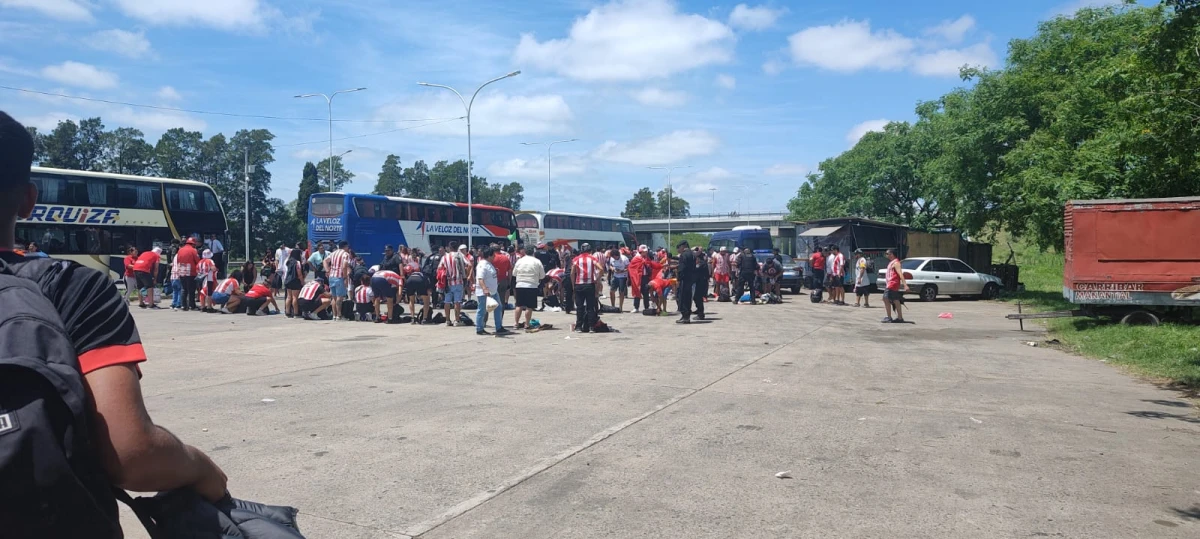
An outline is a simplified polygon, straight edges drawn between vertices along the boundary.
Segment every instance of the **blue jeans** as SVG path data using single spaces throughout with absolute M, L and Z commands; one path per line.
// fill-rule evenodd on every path
M 487 312 L 487 298 L 489 297 L 495 300 L 499 305 L 493 312 L 493 320 L 496 330 L 499 331 L 503 329 L 502 324 L 502 317 L 504 309 L 503 303 L 500 303 L 499 296 L 495 294 L 488 296 L 476 296 L 479 306 L 476 316 L 476 327 L 477 331 L 482 331 L 486 328 Z
M 181 282 L 177 279 L 170 280 L 170 287 L 172 295 L 172 302 L 171 306 L 174 308 L 180 308 L 182 305 L 182 287 Z

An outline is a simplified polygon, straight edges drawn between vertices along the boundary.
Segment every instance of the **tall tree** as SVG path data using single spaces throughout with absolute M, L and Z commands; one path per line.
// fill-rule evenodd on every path
M 307 224 L 308 220 L 308 204 L 312 195 L 321 192 L 318 176 L 319 176 L 316 166 L 311 162 L 306 162 L 303 168 L 302 176 L 296 201 L 295 200 L 294 212 L 301 224 Z
M 44 137 L 35 126 L 27 126 L 26 129 L 30 135 L 34 143 L 34 156 L 33 161 L 35 165 L 40 165 L 46 156 L 46 151 Z
M 355 175 L 343 167 L 343 159 L 339 156 L 333 156 L 333 191 L 341 192 L 346 184 L 351 183 Z M 318 178 L 322 191 L 329 189 L 329 157 L 317 164 L 318 174 Z
M 630 219 L 644 219 L 653 217 L 658 214 L 657 203 L 653 192 L 649 188 L 643 187 L 635 193 L 633 197 L 626 202 L 624 211 L 620 212 L 622 217 Z
M 672 218 L 686 217 L 690 215 L 690 205 L 686 200 L 674 195 L 673 191 L 670 187 L 660 190 L 657 196 L 657 205 L 658 215 L 665 216 L 669 214 Z
M 63 120 L 48 134 L 42 137 L 44 152 L 43 166 L 65 169 L 80 170 L 81 168 L 77 149 L 78 143 L 78 126 L 73 120 Z
M 401 196 L 405 195 L 404 182 L 404 171 L 401 167 L 399 157 L 393 154 L 389 154 L 385 159 L 380 172 L 373 192 L 378 195 L 393 196 Z
M 197 131 L 187 131 L 182 128 L 172 128 L 162 134 L 154 147 L 155 162 L 159 172 L 165 177 L 183 179 L 198 179 L 201 169 L 199 160 L 203 142 L 203 134 Z
M 402 190 L 407 196 L 415 198 L 429 198 L 431 178 L 430 180 L 431 171 L 427 164 L 422 160 L 417 160 L 412 166 L 404 169 L 403 173 Z
M 75 147 L 80 170 L 103 171 L 103 158 L 105 151 L 106 136 L 103 123 L 99 117 L 82 120 L 79 124 Z
M 134 128 L 122 127 L 105 133 L 103 137 L 102 169 L 107 172 L 137 175 L 152 175 L 157 174 L 155 148 L 146 142 L 141 131 Z

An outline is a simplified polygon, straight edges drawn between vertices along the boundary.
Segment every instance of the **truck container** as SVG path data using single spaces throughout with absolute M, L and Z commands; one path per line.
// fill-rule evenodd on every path
M 1085 314 L 1111 316 L 1129 322 L 1156 323 L 1162 315 L 1179 309 L 1191 314 L 1194 307 L 1200 306 L 1200 197 L 1178 198 L 1095 200 L 1077 200 L 1066 203 L 1064 219 L 1064 298 L 1080 306 Z

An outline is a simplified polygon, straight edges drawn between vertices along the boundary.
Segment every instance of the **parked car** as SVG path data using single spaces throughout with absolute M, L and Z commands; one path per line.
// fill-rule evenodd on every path
M 797 261 L 790 256 L 785 254 L 781 254 L 782 260 L 783 272 L 780 282 L 780 290 L 789 290 L 794 294 L 800 294 L 803 270 L 798 267 Z M 755 256 L 761 268 L 762 263 L 772 256 L 772 252 L 756 252 Z
M 986 299 L 995 299 L 1001 290 L 1001 281 L 998 277 L 977 272 L 961 260 L 951 258 L 931 257 L 906 258 L 900 263 L 908 286 L 908 293 L 917 293 L 922 301 L 933 301 L 939 295 L 955 297 L 968 296 Z M 886 289 L 886 268 L 878 271 L 877 287 L 881 290 Z

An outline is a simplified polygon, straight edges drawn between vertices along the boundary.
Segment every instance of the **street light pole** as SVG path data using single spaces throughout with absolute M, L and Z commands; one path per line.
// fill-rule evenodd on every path
M 671 181 L 671 175 L 673 171 L 678 168 L 691 168 L 690 165 L 689 165 L 667 167 L 663 166 L 651 166 L 646 168 L 660 170 L 667 170 L 668 194 L 667 200 L 668 202 L 668 224 L 667 245 L 668 251 L 671 247 L 671 232 L 672 218 L 673 188 Z
M 714 216 L 716 214 L 715 207 L 715 195 L 717 191 L 717 188 L 713 187 L 708 189 L 712 192 L 712 212 Z
M 244 151 L 244 189 L 245 205 L 244 209 L 245 255 L 247 261 L 253 260 L 250 257 L 250 222 L 249 185 L 251 168 L 248 162 L 248 147 Z
M 423 86 L 443 88 L 452 91 L 461 101 L 466 111 L 466 117 L 468 141 L 468 172 L 467 176 L 468 214 L 467 243 L 468 251 L 472 248 L 473 216 L 472 171 L 471 122 L 471 112 L 475 98 L 482 89 L 488 85 L 503 79 L 518 75 L 522 72 L 518 70 L 490 80 L 479 86 L 468 103 L 459 92 L 450 86 L 421 82 L 417 83 Z
M 329 170 L 328 191 L 333 192 L 333 165 L 332 110 L 332 99 L 337 95 L 343 93 L 350 93 L 368 89 L 364 87 L 359 88 L 340 90 L 328 95 L 321 93 L 315 93 L 296 95 L 295 98 L 303 98 L 319 96 L 324 97 L 327 102 L 328 119 L 329 147 Z
M 550 172 L 551 150 L 554 144 L 565 143 L 577 141 L 579 139 L 569 139 L 550 142 L 521 142 L 522 145 L 532 146 L 533 145 L 547 144 L 547 206 L 546 210 L 551 211 L 551 170 Z

